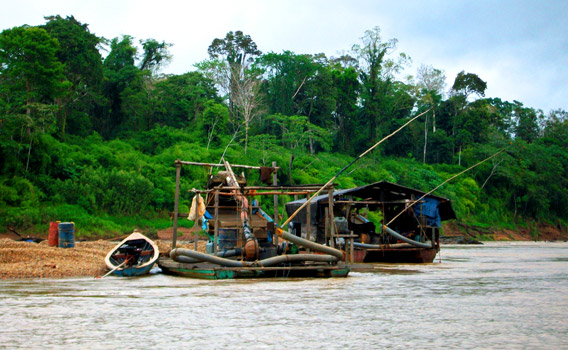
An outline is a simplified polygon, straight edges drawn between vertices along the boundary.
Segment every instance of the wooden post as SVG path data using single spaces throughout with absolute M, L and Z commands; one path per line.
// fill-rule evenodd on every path
M 178 221 L 179 203 L 180 185 L 181 163 L 179 163 L 179 159 L 178 159 L 175 164 L 176 168 L 176 184 L 175 191 L 174 214 L 173 228 L 172 241 L 172 249 L 176 248 L 177 235 Z
M 214 193 L 215 206 L 214 209 L 215 224 L 214 229 L 214 236 L 213 249 L 214 253 L 216 253 L 218 249 L 217 243 L 218 241 L 219 227 L 219 190 L 215 190 Z
M 350 235 L 351 237 L 349 238 L 350 248 L 350 262 L 353 263 L 354 261 L 354 242 L 353 231 L 350 231 Z
M 306 216 L 307 214 L 306 223 L 307 227 L 306 228 L 306 239 L 311 240 L 311 202 L 310 204 L 306 206 Z M 310 195 L 306 196 L 306 200 L 309 199 Z M 310 250 L 308 247 L 307 250 L 308 254 L 310 251 Z
M 333 188 L 331 188 L 328 193 L 328 201 L 329 213 L 330 227 L 331 247 L 335 247 L 335 223 L 334 219 L 333 202 Z
M 325 243 L 323 243 L 327 245 L 330 242 L 329 237 L 330 239 L 330 235 L 329 230 L 330 232 L 329 225 L 329 207 L 326 207 L 324 210 L 324 225 L 325 239 Z
M 273 198 L 274 198 L 274 216 L 273 221 L 274 219 L 275 229 L 278 224 L 279 220 L 278 215 L 278 195 L 275 194 Z M 272 184 L 273 186 L 277 186 L 277 175 L 275 171 L 273 174 Z M 278 244 L 278 237 L 274 231 L 273 234 L 273 242 L 276 247 Z M 278 165 L 277 164 L 274 160 L 272 163 L 272 167 L 276 167 Z
M 198 233 L 199 231 L 197 227 L 199 220 L 196 220 L 194 224 L 194 230 L 195 234 L 194 239 L 194 250 L 197 251 L 198 249 Z

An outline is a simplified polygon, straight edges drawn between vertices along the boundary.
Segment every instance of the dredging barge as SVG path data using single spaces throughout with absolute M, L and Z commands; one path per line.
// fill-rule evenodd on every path
M 449 199 L 433 195 L 426 195 L 424 192 L 384 181 L 371 184 L 354 188 L 340 190 L 313 198 L 309 204 L 302 209 L 290 224 L 300 234 L 308 239 L 324 244 L 345 246 L 345 239 L 352 239 L 349 245 L 351 249 L 349 261 L 353 263 L 389 262 L 394 263 L 432 263 L 440 249 L 440 233 L 441 221 L 455 219 L 455 213 Z M 286 203 L 286 209 L 289 215 L 305 204 L 306 198 Z
M 161 257 L 157 262 L 163 273 L 187 277 L 210 279 L 257 278 L 276 277 L 346 277 L 350 270 L 345 262 L 346 254 L 342 250 L 320 244 L 285 231 L 262 209 L 256 198 L 273 196 L 274 206 L 274 217 L 278 218 L 279 195 L 309 195 L 322 188 L 316 185 L 296 186 L 278 186 L 276 174 L 278 168 L 274 162 L 271 167 L 258 167 L 245 165 L 217 164 L 180 161 L 178 158 L 175 162 L 176 170 L 176 186 L 173 223 L 172 250 L 169 257 Z M 188 215 L 179 213 L 179 202 L 181 169 L 182 165 L 191 165 L 209 167 L 209 174 L 207 190 L 191 190 L 195 195 L 190 213 L 195 221 L 196 245 L 197 249 L 197 231 L 204 230 L 211 239 L 207 246 L 207 253 L 176 247 L 178 224 L 178 217 Z M 244 174 L 236 176 L 232 168 L 259 170 L 262 182 L 273 184 L 265 186 L 247 186 Z M 211 170 L 215 167 L 226 168 L 214 175 Z M 332 193 L 334 185 L 327 185 L 326 189 Z M 200 195 L 205 194 L 205 201 Z

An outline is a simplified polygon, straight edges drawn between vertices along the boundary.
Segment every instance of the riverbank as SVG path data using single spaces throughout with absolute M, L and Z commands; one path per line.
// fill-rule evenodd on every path
M 514 230 L 510 229 L 485 227 L 456 221 L 447 223 L 443 223 L 443 235 L 447 238 L 451 239 L 460 237 L 467 242 L 472 240 L 481 241 L 568 241 L 568 232 L 567 228 L 560 225 L 555 226 L 546 224 L 541 224 L 531 227 L 519 227 Z
M 46 240 L 39 243 L 20 241 L 5 238 L 0 240 L 0 279 L 50 278 L 77 277 L 92 277 L 104 275 L 108 270 L 105 264 L 104 259 L 107 254 L 118 242 L 99 240 L 95 241 L 75 242 L 75 248 L 66 248 L 50 247 Z M 168 255 L 171 248 L 171 242 L 156 240 L 161 255 Z M 194 243 L 183 242 L 177 246 L 191 249 L 195 247 Z M 198 241 L 198 251 L 205 251 L 205 241 Z
M 65 249 L 49 246 L 46 240 L 37 243 L 13 240 L 22 238 L 8 232 L 0 235 L 0 279 L 51 278 L 98 276 L 104 275 L 108 271 L 104 262 L 105 255 L 124 237 L 112 240 L 76 241 L 74 248 Z M 534 234 L 534 229 L 509 230 L 505 229 L 493 229 L 457 222 L 451 222 L 443 226 L 443 237 L 442 242 L 451 243 L 470 243 L 480 241 L 568 241 L 568 235 L 565 228 L 552 226 L 541 225 L 537 227 L 538 236 Z M 168 255 L 171 248 L 171 229 L 159 231 L 152 237 L 158 245 L 161 255 Z M 195 245 L 187 241 L 194 239 L 194 233 L 189 229 L 179 228 L 178 247 L 194 249 Z M 198 241 L 198 250 L 204 252 L 206 241 Z M 47 238 L 47 234 L 41 233 L 32 237 L 43 239 Z

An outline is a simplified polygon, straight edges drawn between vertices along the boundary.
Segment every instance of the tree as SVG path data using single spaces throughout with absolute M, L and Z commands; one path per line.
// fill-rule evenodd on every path
M 154 109 L 151 124 L 156 123 L 163 126 L 166 125 L 178 128 L 188 127 L 191 123 L 196 124 L 200 122 L 200 117 L 206 108 L 209 101 L 221 102 L 217 97 L 217 93 L 213 81 L 205 77 L 199 72 L 190 72 L 180 75 L 172 75 L 155 83 L 152 98 L 152 102 Z
M 516 121 L 515 132 L 516 137 L 530 143 L 537 139 L 539 135 L 539 119 L 543 119 L 542 113 L 536 114 L 538 113 L 534 109 L 530 108 L 523 107 L 523 104 L 517 101 L 514 101 L 515 106 L 514 109 L 514 117 Z
M 56 98 L 63 96 L 69 85 L 63 73 L 63 64 L 57 60 L 58 41 L 50 36 L 44 28 L 25 26 L 4 30 L 0 35 L 0 94 L 5 99 L 3 115 L 5 119 L 3 123 L 8 127 L 2 131 L 2 144 L 8 146 L 4 157 L 14 159 L 14 155 L 11 151 L 16 150 L 16 162 L 23 142 L 29 143 L 25 168 L 26 173 L 29 168 L 32 146 L 38 132 L 43 133 L 51 130 L 54 112 L 58 109 L 54 103 Z
M 485 96 L 485 91 L 487 88 L 487 83 L 480 78 L 476 74 L 470 73 L 466 73 L 462 70 L 456 77 L 454 83 L 452 87 L 452 91 L 457 94 L 464 96 L 466 101 L 471 95 L 475 94 L 482 97 Z
M 358 78 L 358 73 L 354 67 L 343 68 L 342 66 L 334 68 L 331 72 L 334 86 L 336 90 L 336 108 L 334 114 L 335 119 L 338 130 L 336 141 L 339 150 L 343 152 L 353 152 L 353 132 L 356 128 L 355 122 L 359 110 L 358 103 L 359 94 L 361 87 Z
M 224 39 L 215 38 L 207 50 L 211 59 L 211 63 L 202 63 L 200 67 L 202 69 L 209 70 L 211 75 L 217 78 L 218 84 L 225 88 L 228 87 L 229 109 L 235 119 L 242 119 L 245 125 L 245 155 L 247 151 L 249 126 L 251 122 L 261 114 L 262 110 L 262 97 L 260 93 L 260 83 L 259 76 L 261 72 L 250 69 L 250 66 L 256 56 L 260 56 L 261 52 L 249 35 L 245 35 L 240 30 L 234 33 L 230 30 Z
M 238 113 L 244 122 L 245 126 L 245 142 L 244 153 L 247 154 L 248 139 L 250 124 L 264 112 L 262 97 L 260 92 L 261 82 L 255 74 L 249 74 L 234 82 L 233 89 L 232 100 Z
M 249 35 L 244 35 L 242 31 L 237 31 L 235 32 L 229 31 L 223 40 L 218 38 L 214 39 L 208 49 L 208 52 L 211 58 L 224 58 L 231 66 L 236 65 L 243 67 L 248 65 L 253 62 L 255 56 L 259 56 L 261 53 L 256 44 Z
M 212 141 L 217 141 L 220 139 L 220 135 L 227 133 L 226 124 L 228 120 L 228 111 L 225 105 L 210 100 L 206 102 L 205 109 L 203 115 L 203 126 L 206 130 L 208 142 L 206 147 L 208 150 Z
M 311 79 L 317 70 L 311 55 L 298 55 L 290 51 L 285 51 L 281 54 L 271 52 L 263 55 L 259 58 L 256 64 L 259 68 L 263 70 L 266 81 L 265 89 L 271 114 L 280 113 L 286 115 L 298 114 L 298 106 L 296 98 L 302 89 L 305 89 L 307 80 Z
M 381 124 L 387 116 L 386 112 L 390 109 L 386 100 L 393 83 L 394 77 L 410 59 L 403 52 L 395 59 L 388 59 L 387 56 L 396 50 L 398 40 L 392 39 L 385 42 L 382 40 L 379 27 L 376 27 L 371 30 L 366 31 L 364 35 L 361 39 L 362 43 L 354 45 L 352 50 L 358 59 L 361 68 L 360 75 L 363 89 L 361 96 L 363 108 L 362 111 L 363 117 L 366 122 L 368 133 L 368 139 L 367 143 L 372 143 L 376 138 L 379 132 L 383 133 Z
M 63 139 L 70 126 L 70 132 L 88 136 L 91 129 L 90 117 L 94 114 L 94 107 L 102 102 L 101 89 L 103 74 L 102 58 L 98 49 L 103 40 L 90 32 L 87 24 L 82 24 L 72 16 L 63 18 L 58 15 L 44 18 L 49 21 L 43 26 L 51 36 L 57 39 L 59 43 L 57 54 L 58 60 L 64 64 L 64 72 L 67 79 L 71 84 L 64 98 L 59 99 L 58 123 L 60 135 Z
M 172 58 L 171 54 L 167 49 L 173 45 L 165 42 L 166 41 L 159 42 L 154 39 L 148 39 L 144 40 L 140 40 L 140 44 L 142 45 L 143 51 L 142 57 L 138 67 L 142 70 L 146 70 L 150 71 L 152 76 L 156 74 L 159 69 L 170 62 Z
M 244 77 L 255 57 L 259 56 L 262 52 L 258 49 L 256 44 L 249 35 L 245 35 L 242 31 L 238 31 L 234 32 L 230 31 L 226 35 L 224 39 L 216 38 L 214 39 L 208 49 L 210 59 L 227 62 L 228 66 L 224 67 L 218 65 L 216 69 L 223 68 L 226 73 L 219 76 L 224 79 L 228 79 L 228 84 L 224 82 L 220 84 L 228 86 L 229 101 L 230 109 L 233 110 L 233 105 L 232 95 L 234 91 L 235 85 L 238 81 Z
M 441 102 L 443 97 L 443 93 L 446 84 L 445 81 L 446 77 L 443 71 L 426 65 L 422 65 L 418 68 L 417 99 L 427 108 L 432 108 L 432 132 L 436 133 L 436 110 Z M 423 163 L 426 162 L 428 138 L 428 114 L 426 114 L 424 124 L 424 138 L 423 159 Z
M 133 44 L 133 37 L 126 35 L 121 38 L 113 38 L 110 44 L 110 52 L 103 62 L 105 81 L 103 88 L 103 92 L 108 102 L 99 114 L 99 119 L 94 127 L 105 137 L 110 137 L 115 135 L 121 131 L 120 127 L 126 120 L 125 110 L 123 105 L 123 101 L 126 96 L 122 93 L 126 91 L 128 95 L 136 94 L 142 87 L 143 82 L 140 69 L 135 64 L 137 57 L 137 49 Z M 135 101 L 131 100 L 131 104 Z

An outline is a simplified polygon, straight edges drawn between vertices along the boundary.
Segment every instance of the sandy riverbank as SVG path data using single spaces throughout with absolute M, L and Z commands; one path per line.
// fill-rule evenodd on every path
M 102 276 L 108 271 L 104 261 L 106 254 L 119 242 L 112 242 L 103 240 L 82 242 L 75 242 L 75 248 L 66 248 L 50 247 L 46 240 L 39 243 L 16 241 L 9 239 L 0 239 L 0 279 L 43 278 L 61 278 L 65 277 Z M 156 240 L 161 254 L 169 254 L 171 247 L 171 242 Z M 194 248 L 194 243 L 180 243 L 177 247 Z M 198 241 L 198 250 L 205 251 L 205 241 Z

